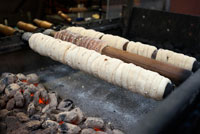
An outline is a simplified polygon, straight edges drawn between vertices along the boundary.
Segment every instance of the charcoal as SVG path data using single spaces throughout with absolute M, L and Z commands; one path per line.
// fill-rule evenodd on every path
M 85 118 L 83 112 L 79 109 L 81 108 L 76 107 L 78 108 L 75 108 L 69 112 L 73 112 L 77 114 L 78 116 L 77 120 L 74 122 L 72 123 L 76 124 L 80 124 Z
M 51 111 L 49 111 L 50 109 L 50 105 L 49 104 L 47 105 L 42 109 L 42 113 L 47 113 Z
M 50 109 L 56 109 L 58 103 L 57 100 L 57 96 L 55 92 L 50 93 L 48 94 L 49 96 L 50 101 L 49 106 L 50 104 Z
M 16 82 L 22 89 L 25 89 L 28 85 L 28 83 L 27 82 L 23 82 L 19 80 Z
M 17 79 L 17 78 L 14 74 L 10 73 L 3 73 L 2 75 L 2 79 L 4 79 L 4 84 L 5 82 L 6 86 L 10 84 L 15 82 Z
M 11 132 L 15 130 L 16 130 L 22 126 L 22 125 L 17 119 L 15 116 L 7 116 L 5 120 L 5 122 L 7 126 L 7 133 Z
M 40 121 L 43 122 L 49 119 L 48 115 L 46 113 L 42 115 L 41 114 L 41 118 Z
M 5 79 L 6 78 L 0 80 L 0 93 L 3 93 L 5 89 L 6 85 Z
M 90 128 L 86 128 L 82 130 L 81 133 L 82 134 L 96 134 L 96 131 L 93 129 Z
M 66 99 L 64 100 L 63 100 L 59 103 L 58 108 L 60 110 L 68 111 L 74 108 L 74 104 L 73 101 L 69 100 L 70 99 Z
M 81 130 L 81 128 L 79 126 L 68 123 L 62 123 L 60 126 L 59 124 L 58 131 L 61 133 L 74 134 L 78 134 Z
M 27 90 L 25 90 L 23 94 L 24 95 L 25 105 L 27 106 L 32 100 L 31 93 Z
M 16 92 L 16 94 L 14 96 L 15 101 L 16 105 L 16 107 L 23 107 L 24 103 L 24 98 L 21 92 L 20 91 Z
M 114 129 L 113 132 L 113 134 L 125 134 L 123 132 L 117 129 Z
M 21 112 L 25 112 L 25 110 L 20 108 L 14 108 L 12 111 L 12 112 L 17 113 Z
M 0 109 L 3 109 L 5 107 L 6 103 L 4 100 L 0 100 Z
M 62 121 L 70 123 L 75 122 L 77 121 L 78 117 L 77 113 L 73 111 L 69 111 L 71 112 L 62 112 L 57 115 L 57 120 L 58 122 Z
M 32 115 L 30 119 L 33 120 L 40 120 L 41 119 L 39 114 L 35 114 L 33 115 Z
M 44 85 L 40 83 L 39 83 L 37 87 L 37 88 L 41 88 L 45 89 Z
M 42 98 L 44 98 L 45 101 L 48 101 L 49 100 L 49 96 L 48 95 L 47 90 L 43 89 L 44 88 L 39 88 L 40 94 Z
M 92 117 L 88 117 L 84 123 L 86 127 L 90 128 L 94 128 L 101 129 L 104 127 L 104 121 L 100 118 Z
M 34 130 L 38 129 L 41 125 L 40 121 L 36 120 L 32 120 L 34 121 L 30 121 L 26 123 L 26 127 L 30 130 Z
M 44 121 L 44 123 L 42 125 L 43 128 L 48 128 L 53 127 L 58 128 L 58 125 L 60 125 L 56 122 L 51 120 L 48 120 Z
M 27 79 L 25 75 L 21 73 L 19 73 L 16 75 L 19 80 L 26 80 Z
M 38 78 L 37 74 L 33 73 L 26 76 L 28 82 L 31 83 L 39 83 L 39 76 Z
M 36 111 L 36 110 L 35 106 L 33 102 L 32 102 L 28 105 L 27 112 L 29 116 L 33 115 Z
M 56 116 L 58 115 L 52 114 L 52 111 L 49 115 L 48 113 L 48 118 L 49 116 L 50 120 L 55 121 L 57 121 L 57 120 Z
M 24 127 L 26 126 L 23 126 L 15 130 L 8 134 L 29 134 L 30 132 Z
M 52 128 L 47 128 L 42 131 L 43 132 L 38 134 L 57 134 L 57 129 L 59 128 L 55 127 L 50 127 Z
M 102 131 L 98 131 L 94 134 L 109 134 L 107 133 Z
M 36 87 L 32 84 L 28 85 L 27 85 L 25 89 L 29 91 L 29 92 L 34 94 L 38 89 L 37 87 Z
M 5 101 L 6 103 L 9 99 L 9 97 L 5 94 L 1 96 L 0 99 Z
M 39 103 L 39 101 L 40 91 L 37 91 L 34 95 L 34 99 L 33 100 L 35 105 L 38 105 Z
M 11 99 L 7 102 L 6 109 L 10 111 L 11 110 L 13 109 L 15 105 L 15 101 L 13 97 L 12 99 Z
M 39 89 L 34 95 L 34 103 L 35 105 L 39 105 L 40 103 L 39 104 L 39 99 L 41 99 L 46 103 L 50 102 L 49 101 L 49 97 L 47 91 L 44 89 L 39 88 Z
M 5 88 L 5 92 L 7 96 L 11 98 L 12 97 L 13 97 L 16 92 L 20 89 L 20 86 L 17 84 L 13 83 L 9 85 Z
M 2 134 L 6 134 L 7 125 L 6 124 L 1 122 L 0 125 L 0 131 Z
M 2 109 L 4 110 L 0 110 L 0 120 L 4 120 L 10 112 L 11 111 L 6 110 L 8 109 Z
M 25 122 L 29 121 L 29 117 L 24 113 L 22 112 L 20 112 L 16 114 L 17 119 L 21 122 Z
M 110 122 L 108 122 L 105 126 L 104 131 L 109 134 L 110 134 L 114 133 L 111 131 L 114 129 Z

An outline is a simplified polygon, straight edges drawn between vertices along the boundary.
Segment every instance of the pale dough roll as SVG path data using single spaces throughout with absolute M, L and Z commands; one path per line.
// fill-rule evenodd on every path
M 56 49 L 58 49 L 60 45 L 59 44 L 57 40 L 55 40 L 51 42 L 49 42 L 51 41 L 47 42 L 46 46 L 45 44 L 46 48 L 45 50 L 48 56 L 49 56 L 54 60 L 58 59 L 57 58 L 58 52 L 57 54 Z
M 85 36 L 86 29 L 82 30 L 81 30 L 79 34 L 82 34 L 80 35 Z
M 126 64 L 123 69 L 122 72 L 121 76 L 122 74 L 121 78 L 121 82 L 123 83 L 121 83 L 122 87 L 127 88 L 128 88 L 128 75 L 130 75 L 129 72 L 132 66 L 130 65 L 132 64 Z
M 77 28 L 78 27 L 71 26 L 73 27 L 69 27 L 66 29 L 72 32 L 75 32 Z
M 137 54 L 136 47 L 135 46 L 135 42 L 131 41 L 132 42 L 129 42 L 127 46 L 127 50 L 125 50 L 131 53 Z
M 77 62 L 77 61 L 79 57 L 77 56 L 79 52 L 83 49 L 82 47 L 79 47 L 75 48 L 71 56 L 72 60 L 71 66 L 76 69 L 78 69 Z
M 91 56 L 94 52 L 95 54 L 95 51 L 92 51 L 92 50 L 88 52 L 81 55 L 82 57 L 82 59 L 80 65 L 81 66 L 80 69 L 81 67 L 83 71 L 88 72 L 87 66 L 88 62 L 88 60 Z
M 122 61 L 114 58 L 111 59 L 106 62 L 106 66 L 105 67 L 106 69 L 105 74 L 104 74 L 108 82 L 110 82 L 114 84 L 116 84 L 115 81 L 115 76 L 114 76 L 116 71 L 120 65 L 120 64 L 124 63 Z
M 166 87 L 168 83 L 170 83 L 172 82 L 168 79 L 163 77 L 160 79 L 162 79 L 160 83 L 158 88 L 157 89 L 156 95 L 155 95 L 157 100 L 162 100 L 165 90 Z
M 92 72 L 92 67 L 91 69 L 93 61 L 97 59 L 97 58 L 101 56 L 101 54 L 97 53 L 92 53 L 88 60 L 87 67 L 87 72 L 91 74 Z
M 145 56 L 144 53 L 144 47 L 140 42 L 136 43 L 138 44 L 138 53 L 136 54 L 140 55 Z
M 30 37 L 29 42 L 30 49 L 31 48 L 36 52 L 37 52 L 36 49 L 36 48 L 38 44 L 36 42 L 37 37 L 41 35 L 34 34 Z
M 81 27 L 75 27 L 78 28 L 74 31 L 77 33 L 79 33 L 83 30 L 87 30 L 85 28 Z
M 147 70 L 146 72 L 147 76 L 146 74 L 147 79 L 145 85 L 145 90 L 144 88 L 145 92 L 145 96 L 147 97 L 150 97 L 149 92 L 150 94 L 151 85 L 153 80 L 156 76 L 156 73 L 153 72 L 153 74 L 151 71 Z
M 66 64 L 65 59 L 66 55 L 68 51 L 73 45 L 71 43 L 67 43 L 70 44 L 67 46 L 70 46 L 66 48 L 63 55 L 62 59 L 62 63 L 65 64 Z
M 108 46 L 115 47 L 116 47 L 116 43 L 115 45 L 116 40 L 115 40 L 113 35 L 107 34 L 105 35 L 100 39 L 107 42 Z
M 101 55 L 93 61 L 91 65 L 92 74 L 97 77 L 98 75 L 99 66 L 101 61 L 105 59 L 103 58 L 107 58 L 106 57 L 105 55 Z
M 156 100 L 158 96 L 156 96 L 156 93 L 158 89 L 160 83 L 162 79 L 162 78 L 158 73 L 154 74 L 156 75 L 154 79 L 152 81 L 151 88 L 150 89 L 149 96 L 155 98 Z
M 96 33 L 94 30 L 90 29 L 89 29 L 85 31 L 85 36 L 92 37 L 93 38 Z
M 148 45 L 148 51 L 147 49 L 148 52 L 147 57 L 150 58 L 151 58 L 153 53 L 155 53 L 153 52 L 157 50 L 158 49 L 154 46 L 152 46 Z
M 67 52 L 65 54 L 64 60 L 64 64 L 67 64 L 72 62 L 71 59 L 72 61 L 71 57 L 71 54 L 70 53 L 76 48 L 78 47 L 75 45 L 71 45 Z
M 115 48 L 122 50 L 123 50 L 123 46 L 128 42 L 130 42 L 126 39 L 118 36 L 114 36 L 115 44 Z
M 77 54 L 76 55 L 76 59 L 75 57 L 73 62 L 75 67 L 76 66 L 78 69 L 82 70 L 80 69 L 82 69 L 81 62 L 83 60 L 82 56 L 89 51 L 86 51 L 88 50 L 82 47 L 80 47 L 80 48 Z
M 126 64 L 121 63 L 118 67 L 114 73 L 114 84 L 118 85 L 119 86 L 123 86 L 121 85 L 122 81 L 122 72 L 125 65 Z
M 59 48 L 61 50 L 56 52 L 58 53 L 57 59 L 58 57 L 58 61 L 60 61 L 60 62 L 65 64 L 66 62 L 65 63 L 65 58 L 67 54 L 69 49 L 72 50 L 73 47 L 71 46 L 75 46 L 73 44 L 69 43 L 68 43 L 63 42 L 58 45 L 62 46 L 61 45 L 63 46 Z
M 192 70 L 194 62 L 196 61 L 196 58 L 191 57 L 187 56 L 187 58 L 186 62 L 184 66 L 185 69 Z
M 131 64 L 132 67 L 130 68 L 128 78 L 128 89 L 136 93 L 139 93 L 138 89 L 139 90 L 138 88 L 137 90 L 137 84 L 136 86 L 137 83 L 136 82 L 139 76 L 139 74 L 142 70 L 142 68 L 134 65 L 134 66 Z
M 74 54 L 76 54 L 79 49 L 79 47 L 70 47 L 65 58 L 66 63 L 72 67 L 76 68 L 73 66 L 73 61 L 75 57 L 74 58 Z
M 163 62 L 162 61 L 162 51 L 164 50 L 160 49 L 159 49 L 156 56 L 156 60 Z
M 97 32 L 97 34 L 95 36 L 95 38 L 101 39 L 99 38 L 106 34 L 99 32 Z
M 147 74 L 145 69 L 142 68 L 138 75 L 136 82 L 135 80 L 136 84 L 137 93 L 144 95 L 146 94 L 144 94 L 145 92 L 145 86 L 147 78 L 146 74 Z
M 100 63 L 98 72 L 98 76 L 104 80 L 108 80 L 107 79 L 106 75 L 107 76 L 106 70 L 106 66 L 109 62 L 109 61 L 113 59 L 109 57 L 106 57 L 106 59 L 105 57 L 103 61 L 102 59 L 102 63 Z

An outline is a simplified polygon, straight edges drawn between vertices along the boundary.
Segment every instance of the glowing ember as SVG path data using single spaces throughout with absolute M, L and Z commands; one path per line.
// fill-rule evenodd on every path
M 38 100 L 39 104 L 48 104 L 49 103 L 48 100 L 46 102 L 44 98 L 40 97 L 39 98 L 39 102 Z
M 63 121 L 61 121 L 60 120 L 59 125 L 61 125 L 65 122 Z
M 102 131 L 102 130 L 98 128 L 94 128 L 95 131 Z
M 34 95 L 32 92 L 30 96 L 33 97 Z
M 34 83 L 34 87 L 35 85 L 37 88 L 38 84 L 39 83 Z
M 28 83 L 27 80 L 20 80 L 23 82 Z

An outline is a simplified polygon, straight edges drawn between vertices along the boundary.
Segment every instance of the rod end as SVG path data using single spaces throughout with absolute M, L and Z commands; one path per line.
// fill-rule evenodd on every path
M 163 96 L 163 98 L 166 98 L 173 90 L 174 92 L 175 85 L 171 83 L 168 83 L 165 89 Z

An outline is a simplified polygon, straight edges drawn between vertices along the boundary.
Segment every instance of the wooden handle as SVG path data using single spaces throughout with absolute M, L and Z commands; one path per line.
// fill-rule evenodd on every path
M 158 61 L 135 54 L 120 50 L 115 48 L 110 47 L 106 47 L 102 50 L 102 54 L 115 58 L 121 59 L 123 61 L 127 63 L 132 63 L 136 65 L 152 71 L 157 72 L 162 75 L 170 79 L 171 80 L 177 85 L 181 84 L 184 81 L 192 74 L 192 72 L 175 66 Z
M 1 24 L 0 25 L 0 33 L 1 33 L 7 36 L 13 35 L 16 31 L 14 28 Z
M 36 29 L 39 28 L 29 23 L 26 23 L 22 21 L 20 21 L 17 23 L 17 27 L 25 31 L 32 32 L 36 31 Z
M 72 20 L 68 15 L 63 13 L 62 11 L 58 11 L 58 15 L 62 18 L 66 20 L 67 22 L 71 22 Z
M 87 8 L 83 7 L 79 7 L 75 8 L 71 8 L 70 7 L 69 12 L 83 12 L 87 11 Z
M 36 23 L 39 27 L 49 29 L 47 28 L 51 28 L 53 25 L 53 24 L 47 21 L 45 21 L 37 19 L 32 20 L 35 22 L 33 23 Z

